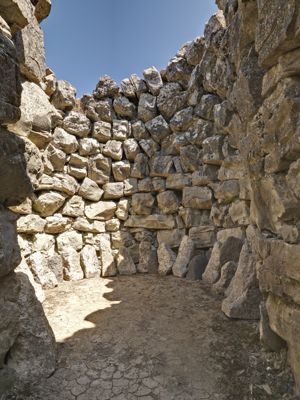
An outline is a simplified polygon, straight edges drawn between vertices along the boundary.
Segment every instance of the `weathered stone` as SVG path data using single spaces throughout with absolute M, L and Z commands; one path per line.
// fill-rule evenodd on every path
M 133 74 L 132 76 L 131 74 L 130 80 L 134 88 L 137 98 L 140 98 L 141 94 L 147 92 L 147 87 L 145 81 L 140 78 L 135 74 Z
M 178 209 L 179 205 L 179 200 L 175 193 L 174 192 L 169 190 L 161 193 L 157 195 L 157 200 L 158 206 L 162 213 L 167 214 L 171 214 L 175 213 Z
M 39 216 L 37 215 L 27 215 L 19 218 L 17 222 L 17 231 L 20 233 L 25 233 L 29 234 L 40 233 L 44 231 L 44 228 L 46 224 L 46 221 Z
M 67 200 L 61 212 L 63 216 L 76 217 L 83 216 L 84 214 L 84 205 L 85 207 L 84 201 L 80 196 L 76 195 Z
M 192 73 L 193 67 L 189 65 L 185 59 L 181 57 L 174 57 L 170 62 L 167 67 L 166 73 L 166 77 L 169 82 L 175 82 L 179 83 L 185 88 L 187 88 L 191 73 Z
M 123 182 L 116 182 L 114 183 L 106 183 L 103 187 L 104 192 L 103 197 L 104 200 L 118 199 L 124 196 L 124 186 Z
M 55 238 L 51 235 L 43 233 L 39 233 L 34 236 L 32 247 L 33 251 L 46 253 L 47 254 L 53 254 L 55 249 Z
M 96 122 L 95 122 L 93 126 L 92 133 L 93 138 L 97 139 L 99 142 L 104 143 L 111 139 L 112 133 L 112 127 L 110 122 L 98 121 Z
M 141 228 L 158 230 L 163 229 L 171 229 L 175 228 L 175 221 L 173 217 L 168 215 L 159 215 L 153 214 L 145 217 L 141 216 L 130 216 L 126 222 L 125 222 L 124 226 L 130 228 Z
M 63 271 L 64 275 L 64 279 L 68 281 L 76 281 L 80 280 L 84 278 L 84 274 L 80 263 L 80 253 L 78 253 L 74 247 L 68 246 L 64 246 L 61 250 L 61 256 L 62 254 L 64 268 Z
M 10 126 L 10 129 L 21 136 L 28 136 L 31 131 L 40 132 L 46 132 L 50 133 L 53 128 L 57 125 L 57 122 L 61 120 L 61 117 L 57 110 L 50 103 L 48 97 L 38 85 L 32 82 L 25 81 L 22 85 L 21 108 L 20 106 L 21 118 L 16 124 Z
M 138 119 L 143 120 L 141 121 L 146 122 L 156 117 L 157 115 L 156 97 L 155 97 L 148 93 L 145 93 L 140 96 L 138 108 Z
M 138 186 L 137 179 L 135 178 L 129 178 L 124 181 L 124 195 L 126 196 L 130 196 L 137 192 L 138 190 Z
M 130 123 L 126 120 L 115 120 L 114 118 L 113 123 L 113 139 L 116 140 L 125 141 L 130 135 L 131 131 L 131 127 Z
M 160 246 L 163 242 L 164 243 L 172 248 L 177 248 L 179 247 L 183 237 L 185 234 L 185 229 L 174 229 L 172 230 L 161 230 L 157 232 L 157 240 Z
M 54 132 L 53 138 L 53 142 L 54 146 L 55 146 L 64 152 L 68 154 L 70 154 L 76 152 L 79 146 L 76 137 L 66 132 L 64 129 L 60 128 L 56 128 Z
M 123 152 L 122 147 L 122 143 L 118 141 L 112 140 L 111 140 L 107 142 L 103 150 L 103 154 L 117 161 L 123 160 L 122 159 Z
M 167 177 L 166 184 L 166 188 L 168 189 L 181 190 L 188 186 L 191 186 L 191 182 L 192 182 L 190 174 L 184 174 L 178 173 L 176 174 L 172 174 Z
M 0 266 L 0 276 L 1 278 L 13 271 L 21 261 L 21 258 L 17 239 L 16 222 L 16 216 L 9 211 L 5 210 L 1 210 L 0 217 L 0 237 L 1 243 Z
M 28 24 L 20 31 L 14 35 L 14 41 L 16 48 L 22 74 L 30 81 L 38 83 L 43 79 L 46 69 L 45 61 L 44 38 L 43 31 L 34 15 L 33 15 L 32 10 L 29 15 Z
M 161 114 L 166 120 L 170 120 L 174 115 L 178 111 L 184 108 L 186 101 L 186 92 L 182 91 L 182 88 L 179 83 L 173 82 L 175 83 L 169 83 L 165 85 L 161 88 L 160 92 L 157 98 L 157 105 L 159 110 Z
M 229 286 L 235 274 L 237 269 L 237 265 L 235 262 L 229 261 L 223 265 L 221 269 L 220 278 L 213 286 L 213 288 L 216 292 L 220 293 L 224 293 L 225 291 Z
M 51 192 L 47 192 L 43 193 L 36 198 L 33 202 L 33 209 L 37 212 L 43 217 L 47 217 L 52 215 L 62 207 L 65 201 L 66 197 L 66 196 L 60 193 L 49 191 Z
M 154 207 L 155 198 L 149 193 L 137 193 L 139 194 L 134 194 L 132 197 L 132 212 L 138 215 L 150 215 L 152 211 L 153 205 Z
M 52 166 L 54 171 L 56 171 L 63 172 L 66 161 L 67 156 L 66 156 L 65 152 L 57 148 L 51 144 L 50 144 L 44 153 L 44 159 L 49 161 L 50 162 Z
M 104 99 L 106 100 L 101 100 L 96 102 L 94 106 L 95 108 L 95 114 L 93 113 L 88 115 L 92 120 L 97 121 L 99 120 L 111 123 L 115 117 L 115 113 L 113 107 L 113 100 L 111 99 Z
M 137 271 L 141 273 L 157 273 L 158 269 L 158 265 L 157 250 L 155 246 L 149 241 L 143 241 L 140 243 L 139 248 L 139 262 L 137 267 Z
M 180 164 L 182 168 L 185 173 L 197 171 L 200 167 L 201 161 L 200 151 L 194 146 L 190 145 L 188 146 L 182 147 L 180 150 Z
M 173 132 L 185 132 L 192 125 L 193 121 L 193 107 L 189 107 L 177 112 L 171 120 L 170 123 L 170 127 Z
M 201 226 L 197 227 L 192 227 L 189 232 L 189 237 L 194 241 L 195 247 L 195 248 L 200 249 L 213 247 L 216 240 L 215 227 L 213 226 Z
M 158 116 L 154 118 L 145 123 L 146 128 L 150 133 L 152 137 L 155 141 L 159 143 L 170 134 L 170 129 L 168 124 L 162 116 Z
M 160 147 L 158 143 L 156 142 L 151 138 L 149 139 L 142 139 L 139 143 L 139 144 L 142 149 L 146 154 L 149 158 L 151 158 L 159 151 Z
M 27 215 L 32 213 L 32 200 L 29 198 L 28 198 L 25 200 L 20 204 L 16 206 L 10 207 L 9 208 L 11 211 L 17 214 L 23 215 Z
M 61 80 L 58 80 L 56 85 L 56 89 L 52 97 L 51 98 L 51 102 L 57 109 L 65 111 L 66 110 L 71 110 L 74 106 L 75 104 L 76 90 L 69 82 Z
M 59 174 L 59 173 L 52 176 L 45 175 L 45 174 L 40 177 L 38 184 L 37 191 L 41 191 L 52 190 L 64 193 L 68 195 L 73 195 L 77 192 L 78 188 L 78 185 L 76 180 L 68 175 L 64 174 Z
M 82 156 L 88 156 L 93 155 L 98 153 L 99 149 L 99 145 L 96 139 L 92 138 L 84 138 L 79 141 L 79 154 Z
M 250 208 L 246 201 L 236 201 L 230 206 L 229 210 L 229 214 L 233 222 L 236 223 L 240 225 L 244 225 L 246 226 L 250 224 Z
M 115 202 L 109 201 L 99 201 L 101 202 L 94 203 L 85 207 L 85 214 L 89 219 L 93 219 L 101 221 L 104 221 L 112 218 L 117 207 Z
M 136 267 L 133 261 L 129 251 L 126 247 L 121 247 L 118 252 L 117 259 L 116 257 L 117 264 L 117 268 L 120 275 L 131 275 L 136 273 Z
M 143 178 L 148 176 L 149 172 L 148 159 L 146 155 L 142 153 L 139 153 L 135 158 L 134 164 L 131 171 L 131 176 L 132 178 L 143 179 Z
M 103 75 L 97 84 L 95 91 L 93 92 L 93 96 L 98 99 L 102 99 L 108 97 L 112 97 L 112 98 L 116 97 L 119 93 L 119 88 L 117 84 L 112 78 L 107 75 Z
M 192 182 L 193 186 L 203 186 L 208 185 L 208 184 L 217 180 L 217 174 L 218 168 L 214 166 L 208 165 L 203 165 L 205 166 L 200 166 L 198 171 L 195 171 L 192 176 Z
M 48 262 L 47 255 L 40 252 L 36 252 L 27 257 L 27 262 L 33 274 L 35 279 L 42 287 L 46 289 L 50 289 L 58 285 L 58 282 L 56 276 L 52 270 L 51 271 L 51 266 Z
M 11 274 L 2 279 L 1 292 L 0 296 L 1 310 L 1 359 L 2 361 L 9 350 L 10 355 L 5 367 L 14 370 L 20 381 L 29 383 L 40 379 L 49 377 L 55 371 L 56 358 L 55 339 L 45 315 L 41 304 L 37 299 L 33 288 L 27 275 L 22 272 L 15 274 Z M 3 361 L 0 367 L 3 368 Z
M 177 255 L 176 254 L 167 243 L 161 243 L 158 248 L 157 253 L 159 266 L 158 269 L 158 273 L 161 275 L 167 275 L 171 273 L 172 271 L 173 266 L 176 260 Z
M 116 217 L 105 222 L 105 230 L 108 232 L 114 232 L 119 231 L 120 227 L 120 222 Z
M 203 162 L 207 164 L 220 165 L 221 165 L 222 161 L 224 157 L 222 152 L 223 138 L 222 136 L 212 136 L 212 137 L 205 139 L 203 143 L 204 154 L 203 157 Z
M 201 280 L 204 272 L 207 265 L 208 261 L 207 255 L 204 253 L 197 255 L 192 258 L 188 265 L 188 271 L 186 277 L 186 279 L 197 281 L 195 280 Z
M 181 242 L 176 260 L 173 266 L 172 270 L 174 275 L 178 277 L 185 277 L 188 271 L 188 265 L 190 261 L 194 254 L 194 243 L 188 236 L 184 236 Z
M 99 201 L 103 194 L 103 190 L 99 188 L 99 186 L 92 180 L 86 177 L 80 187 L 78 194 L 84 198 L 84 199 L 97 202 L 98 201 Z
M 71 134 L 72 134 L 81 138 L 89 135 L 91 128 L 91 124 L 89 119 L 83 114 L 75 111 L 71 111 L 65 118 L 63 122 L 63 126 L 64 130 Z
M 212 193 L 210 189 L 205 187 L 189 187 L 183 189 L 183 200 L 182 200 L 184 207 L 191 208 L 206 209 L 210 209 L 212 205 Z
M 255 259 L 247 240 L 243 246 L 237 270 L 235 275 L 226 293 L 227 296 L 222 304 L 222 311 L 228 316 L 232 318 L 245 319 L 259 319 L 259 306 L 261 299 L 256 276 Z
M 140 148 L 136 140 L 132 138 L 131 138 L 124 141 L 124 149 L 125 155 L 127 160 L 132 161 L 133 161 L 137 158 L 136 157 L 140 152 Z
M 115 213 L 116 217 L 121 220 L 124 221 L 128 218 L 129 205 L 129 201 L 126 199 L 121 199 L 118 204 L 117 209 Z
M 117 271 L 112 251 L 111 247 L 110 236 L 109 234 L 102 234 L 99 238 L 99 246 L 101 254 L 102 266 L 102 275 L 103 277 L 107 277 L 116 275 Z
M 142 140 L 143 139 L 149 139 L 150 135 L 149 134 L 146 130 L 145 125 L 142 121 L 137 121 L 133 123 L 131 127 L 132 129 L 132 134 L 134 138 L 138 141 Z
M 71 224 L 69 218 L 64 217 L 60 214 L 55 214 L 46 218 L 46 221 L 45 232 L 49 234 L 56 234 L 64 232 L 68 229 L 69 229 Z
M 221 183 L 213 187 L 214 190 L 214 194 L 216 198 L 220 202 L 229 203 L 235 200 L 239 195 L 239 181 L 235 180 L 229 180 Z
M 97 257 L 96 251 L 94 247 L 90 245 L 85 245 L 81 251 L 80 253 L 80 257 L 81 265 L 84 275 L 85 278 L 92 278 L 100 275 L 100 270 L 99 261 Z
M 128 99 L 124 96 L 120 96 L 114 99 L 113 106 L 115 111 L 118 116 L 122 117 L 126 117 L 132 119 L 134 119 L 136 115 L 136 108 L 134 104 Z
M 171 174 L 175 172 L 173 162 L 173 160 L 171 156 L 158 156 L 153 158 L 150 162 L 150 176 L 153 177 L 167 177 Z
M 98 155 L 91 158 L 89 163 L 88 172 L 88 177 L 95 182 L 100 185 L 102 185 L 108 182 L 109 182 L 110 175 L 111 171 L 111 159 L 103 156 L 102 154 L 98 154 Z
M 158 95 L 163 85 L 163 82 L 159 72 L 155 67 L 151 67 L 143 71 L 143 73 L 144 77 L 149 90 L 154 96 Z
M 70 165 L 68 165 L 67 171 L 68 175 L 69 175 L 79 180 L 80 180 L 84 179 L 87 175 L 87 168 L 85 167 L 77 167 Z

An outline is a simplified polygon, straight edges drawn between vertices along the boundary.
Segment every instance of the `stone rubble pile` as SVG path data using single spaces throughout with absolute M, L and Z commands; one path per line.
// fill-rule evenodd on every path
M 145 69 L 143 78 L 134 75 L 122 81 L 120 87 L 108 76 L 101 77 L 93 93 L 76 100 L 76 91 L 69 82 L 56 80 L 54 73 L 45 67 L 42 34 L 38 23 L 48 14 L 50 1 L 42 0 L 32 2 L 29 14 L 22 10 L 21 1 L 6 0 L 19 6 L 13 20 L 7 7 L 0 5 L 0 37 L 7 49 L 6 67 L 1 73 L 9 78 L 0 83 L 1 103 L 0 120 L 9 130 L 24 138 L 26 168 L 35 192 L 23 201 L 22 183 L 9 171 L 3 178 L 3 187 L 8 188 L 11 181 L 17 181 L 22 194 L 14 204 L 7 203 L 19 217 L 17 223 L 22 259 L 21 264 L 42 298 L 42 288 L 51 288 L 63 280 L 77 280 L 98 276 L 107 277 L 119 274 L 156 273 L 190 279 L 201 279 L 225 297 L 221 308 L 228 317 L 261 320 L 261 341 L 270 349 L 277 350 L 286 342 L 289 348 L 290 360 L 297 382 L 300 387 L 300 349 L 297 339 L 300 329 L 299 306 L 300 275 L 298 271 L 300 203 L 299 102 L 300 93 L 299 34 L 300 7 L 297 1 L 216 0 L 220 10 L 206 25 L 204 36 L 184 45 L 162 72 L 153 67 Z M 16 78 L 12 65 L 22 72 L 22 82 Z M 0 190 L 1 202 L 6 203 L 7 195 Z M 37 46 L 30 46 L 33 37 Z

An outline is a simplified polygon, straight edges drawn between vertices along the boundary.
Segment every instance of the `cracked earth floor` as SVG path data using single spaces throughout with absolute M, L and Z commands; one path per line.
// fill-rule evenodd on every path
M 54 331 L 58 345 L 58 362 L 56 372 L 48 379 L 36 385 L 21 395 L 19 399 L 68 400 L 184 400 L 216 399 L 223 400 L 296 399 L 293 394 L 293 383 L 289 371 L 283 368 L 285 364 L 284 354 L 276 355 L 263 353 L 259 344 L 257 323 L 228 320 L 219 309 L 221 300 L 200 282 L 192 282 L 172 277 L 162 278 L 155 276 L 135 276 L 110 279 L 95 279 L 63 284 L 47 293 L 45 312 Z

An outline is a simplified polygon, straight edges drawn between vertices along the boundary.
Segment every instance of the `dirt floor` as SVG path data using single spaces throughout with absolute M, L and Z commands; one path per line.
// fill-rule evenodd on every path
M 197 400 L 205 399 L 232 400 L 258 400 L 262 399 L 281 400 L 298 399 L 293 393 L 293 383 L 290 373 L 286 368 L 285 354 L 274 355 L 262 352 L 258 337 L 258 328 L 256 323 L 244 321 L 233 321 L 226 318 L 220 310 L 220 299 L 201 283 L 188 281 L 172 277 L 162 278 L 155 276 L 135 276 L 110 279 L 95 279 L 63 284 L 47 293 L 45 311 L 58 341 L 58 363 L 56 372 L 46 381 L 40 383 L 22 393 L 17 399 L 70 400 Z

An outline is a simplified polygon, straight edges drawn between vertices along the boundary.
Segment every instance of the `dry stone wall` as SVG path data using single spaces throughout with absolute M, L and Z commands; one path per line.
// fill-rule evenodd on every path
M 145 70 L 143 80 L 135 75 L 123 80 L 120 87 L 108 76 L 101 77 L 93 94 L 76 100 L 76 90 L 68 82 L 56 80 L 54 73 L 45 67 L 41 43 L 42 35 L 38 23 L 49 11 L 49 1 L 38 1 L 30 17 L 21 16 L 8 27 L 2 23 L 4 35 L 11 30 L 30 22 L 15 38 L 15 48 L 20 53 L 19 39 L 24 44 L 19 61 L 24 80 L 14 84 L 19 94 L 22 82 L 22 97 L 3 98 L 9 130 L 23 137 L 27 171 L 35 191 L 21 204 L 10 208 L 19 215 L 17 223 L 23 267 L 42 297 L 42 288 L 54 287 L 62 280 L 77 280 L 99 276 L 107 277 L 119 274 L 156 273 L 190 279 L 201 279 L 225 297 L 221 307 L 228 317 L 260 320 L 262 342 L 271 350 L 277 350 L 288 344 L 291 364 L 300 387 L 299 308 L 299 175 L 299 32 L 300 11 L 297 0 L 259 0 L 218 0 L 219 12 L 210 19 L 205 29 L 204 36 L 184 45 L 163 71 L 158 71 L 153 67 Z M 28 37 L 35 37 L 36 46 L 29 46 Z

